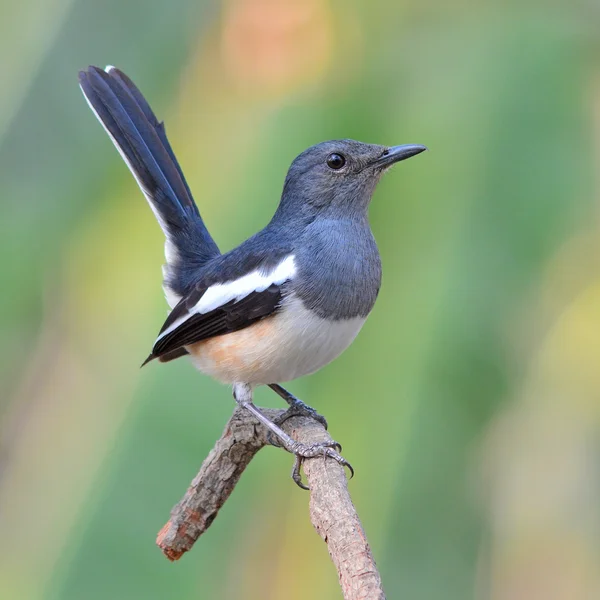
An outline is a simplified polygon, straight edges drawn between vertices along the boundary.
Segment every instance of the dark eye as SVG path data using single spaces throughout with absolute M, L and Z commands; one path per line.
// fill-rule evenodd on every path
M 334 170 L 339 170 L 345 165 L 346 161 L 345 157 L 343 155 L 335 153 L 331 153 L 327 159 L 327 163 L 328 167 Z

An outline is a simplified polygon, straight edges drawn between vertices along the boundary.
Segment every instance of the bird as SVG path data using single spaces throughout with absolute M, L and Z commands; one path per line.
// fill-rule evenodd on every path
M 164 363 L 187 355 L 201 372 L 232 386 L 234 399 L 268 429 L 277 444 L 296 456 L 291 478 L 304 489 L 299 470 L 304 459 L 322 455 L 331 457 L 355 473 L 336 442 L 304 444 L 293 439 L 280 427 L 284 419 L 294 415 L 307 415 L 328 425 L 324 418 L 280 384 L 316 372 L 340 355 L 354 340 L 374 306 L 381 284 L 382 271 L 379 252 L 368 219 L 368 208 L 379 179 L 390 167 L 427 149 L 424 145 L 383 146 L 346 139 L 325 141 L 309 147 L 293 160 L 285 178 L 281 198 L 272 218 L 264 228 L 232 250 L 222 253 L 207 229 L 167 137 L 164 123 L 158 120 L 146 99 L 128 76 L 113 66 L 102 68 L 91 66 L 79 72 L 79 84 L 86 100 L 131 171 L 165 235 L 165 264 L 163 268 L 163 288 L 170 311 L 144 364 L 156 360 Z M 269 420 L 252 401 L 254 388 L 267 385 L 290 405 L 280 421 Z

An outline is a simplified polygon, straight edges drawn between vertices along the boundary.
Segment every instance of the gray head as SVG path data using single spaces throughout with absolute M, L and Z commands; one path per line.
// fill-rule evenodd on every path
M 408 145 L 389 147 L 363 143 L 352 140 L 332 140 L 312 146 L 299 155 L 292 163 L 288 171 L 280 204 L 276 216 L 288 219 L 293 216 L 309 219 L 314 218 L 318 213 L 333 217 L 347 215 L 365 214 L 376 186 L 383 172 L 399 161 L 409 158 L 427 149 L 422 145 Z

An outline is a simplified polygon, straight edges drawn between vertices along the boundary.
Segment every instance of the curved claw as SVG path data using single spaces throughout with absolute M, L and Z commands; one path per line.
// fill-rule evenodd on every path
M 350 480 L 354 477 L 355 472 L 351 464 L 344 458 L 338 453 L 341 452 L 341 446 L 338 442 L 334 442 L 335 446 L 332 447 L 338 447 L 340 451 L 336 452 L 332 451 L 328 452 L 329 448 L 325 449 L 325 455 L 329 456 L 335 460 L 341 465 L 347 468 L 350 472 Z
M 292 470 L 291 476 L 293 480 L 301 489 L 309 491 L 311 489 L 303 483 L 301 475 L 301 470 L 302 458 L 296 455 L 294 464 Z
M 305 458 L 314 458 L 320 454 L 324 457 L 328 457 L 332 458 L 341 465 L 347 468 L 350 473 L 350 480 L 354 477 L 355 472 L 351 464 L 343 457 L 339 453 L 341 450 L 341 446 L 338 442 L 333 441 L 311 446 L 305 446 L 299 443 L 294 450 L 295 458 L 294 464 L 292 470 L 291 476 L 293 480 L 301 489 L 310 490 L 308 486 L 303 483 L 301 473 L 301 466 Z
M 323 425 L 326 430 L 328 429 L 328 425 L 327 420 L 314 409 L 303 402 L 284 388 L 278 384 L 269 384 L 269 387 L 288 403 L 290 409 L 282 418 L 280 424 L 292 416 L 305 416 L 313 419 Z
M 312 418 L 318 422 L 323 426 L 325 430 L 328 430 L 328 423 L 325 417 L 317 412 L 318 411 L 315 411 L 310 414 L 311 418 Z
M 343 465 L 350 471 L 350 475 L 349 479 L 351 479 L 354 477 L 355 473 L 355 472 L 352 466 L 349 462 L 345 461 L 347 462 Z

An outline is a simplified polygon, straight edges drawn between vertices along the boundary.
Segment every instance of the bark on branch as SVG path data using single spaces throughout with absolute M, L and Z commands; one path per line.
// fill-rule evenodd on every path
M 265 428 L 243 409 L 236 408 L 221 437 L 216 443 L 183 497 L 172 510 L 170 519 L 158 534 L 157 543 L 167 558 L 174 561 L 190 550 L 198 538 L 206 531 L 233 490 L 244 470 L 258 451 L 268 443 Z M 385 600 L 380 577 L 362 526 L 349 494 L 344 468 L 331 458 L 316 457 L 304 460 L 303 467 L 310 490 L 310 517 L 314 527 L 326 543 L 331 558 L 337 570 L 345 600 Z M 304 417 L 293 417 L 284 422 L 283 429 L 296 440 L 308 444 L 331 440 L 326 430 L 317 421 Z M 283 410 L 261 409 L 271 420 L 282 414 Z

